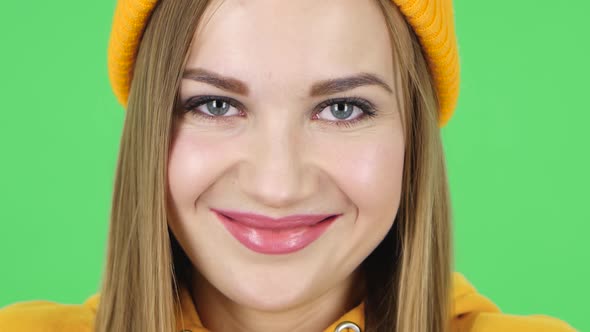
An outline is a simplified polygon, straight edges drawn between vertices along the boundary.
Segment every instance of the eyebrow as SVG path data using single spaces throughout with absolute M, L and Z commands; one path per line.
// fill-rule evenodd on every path
M 312 84 L 309 94 L 310 97 L 315 97 L 333 94 L 351 90 L 358 87 L 372 85 L 380 86 L 390 93 L 394 93 L 391 87 L 375 74 L 367 73 L 359 73 L 354 75 L 349 76 L 318 81 Z M 248 85 L 239 79 L 221 75 L 211 71 L 200 68 L 187 69 L 183 74 L 183 78 L 205 83 L 209 84 L 221 89 L 241 95 L 247 96 L 249 92 Z
M 187 69 L 183 74 L 183 78 L 189 79 L 209 84 L 221 89 L 238 94 L 243 95 L 248 95 L 249 91 L 247 84 L 235 78 L 227 77 L 221 75 L 201 68 Z
M 313 84 L 310 91 L 310 96 L 313 97 L 338 93 L 353 89 L 358 87 L 370 85 L 376 85 L 382 87 L 390 93 L 392 93 L 392 89 L 384 81 L 374 74 L 368 73 L 359 73 L 354 75 L 350 76 L 319 81 Z

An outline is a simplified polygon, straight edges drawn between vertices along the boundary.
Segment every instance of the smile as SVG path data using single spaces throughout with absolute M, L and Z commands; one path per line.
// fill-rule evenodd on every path
M 232 236 L 247 248 L 258 253 L 267 254 L 285 254 L 295 252 L 304 248 L 320 237 L 327 229 L 340 215 L 329 214 L 313 215 L 297 215 L 289 216 L 277 219 L 257 214 L 228 211 L 216 209 L 211 209 Z

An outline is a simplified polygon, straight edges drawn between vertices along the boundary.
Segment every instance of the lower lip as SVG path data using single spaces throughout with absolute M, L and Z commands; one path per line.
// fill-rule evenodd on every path
M 235 221 L 219 213 L 214 212 L 225 227 L 236 239 L 246 247 L 253 251 L 264 254 L 285 254 L 295 252 L 304 248 L 319 238 L 336 219 L 339 216 L 335 216 L 311 226 L 304 226 L 300 227 L 276 230 L 250 227 Z

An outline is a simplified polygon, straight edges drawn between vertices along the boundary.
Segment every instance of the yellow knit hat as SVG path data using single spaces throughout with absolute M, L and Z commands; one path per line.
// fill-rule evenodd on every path
M 439 127 L 444 126 L 453 114 L 459 93 L 459 62 L 457 44 L 455 33 L 452 0 L 392 0 L 400 9 L 418 36 L 421 44 L 434 77 L 436 89 L 440 104 Z M 118 0 L 113 20 L 113 24 L 108 47 L 108 67 L 109 77 L 116 97 L 123 106 L 127 108 L 127 102 L 135 59 L 143 31 L 152 11 L 159 0 Z

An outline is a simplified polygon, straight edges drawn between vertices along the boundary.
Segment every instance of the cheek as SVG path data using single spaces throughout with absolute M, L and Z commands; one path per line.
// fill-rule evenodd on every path
M 396 132 L 390 132 L 356 141 L 351 139 L 345 146 L 332 144 L 323 148 L 326 160 L 330 160 L 331 177 L 340 189 L 352 202 L 358 209 L 359 217 L 366 223 L 375 223 L 383 220 L 392 221 L 395 216 L 400 199 L 404 160 L 404 146 L 403 137 Z
M 226 163 L 224 157 L 232 154 L 223 144 L 216 143 L 217 141 L 202 135 L 198 137 L 190 130 L 180 128 L 172 144 L 168 164 L 168 178 L 170 193 L 175 206 L 181 212 L 186 211 L 187 208 L 191 208 L 199 197 L 216 179 L 223 170 L 223 165 Z
M 371 224 L 385 222 L 384 227 L 390 224 L 393 220 L 397 211 L 401 194 L 401 186 L 403 170 L 403 146 L 398 146 L 392 143 L 392 146 L 377 146 L 366 150 L 361 153 L 361 161 L 352 164 L 357 171 L 357 176 L 349 195 L 359 210 L 359 219 Z
M 361 263 L 381 242 L 391 228 L 397 214 L 402 193 L 402 182 L 405 151 L 405 144 L 401 129 L 392 130 L 390 126 L 379 132 L 366 133 L 357 137 L 352 137 L 335 142 L 324 141 L 318 148 L 322 151 L 323 168 L 329 175 L 335 186 L 348 201 L 347 205 L 356 210 L 350 213 L 349 222 L 341 224 L 332 237 L 328 238 L 330 249 L 338 248 L 330 259 L 337 263 L 332 269 L 335 275 L 344 275 L 357 268 Z M 346 249 L 339 248 L 342 243 L 346 243 Z

